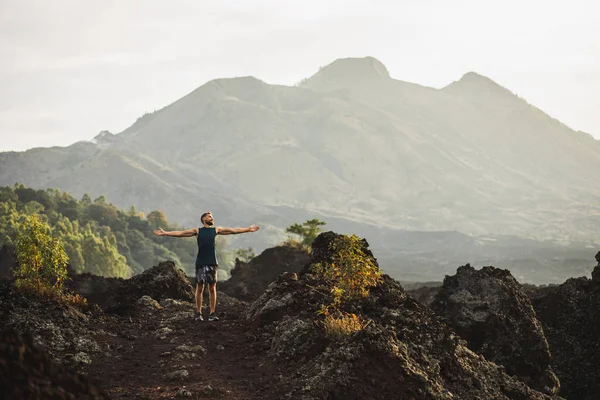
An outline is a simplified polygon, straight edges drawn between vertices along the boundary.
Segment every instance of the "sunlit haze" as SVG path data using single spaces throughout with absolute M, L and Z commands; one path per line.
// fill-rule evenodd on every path
M 292 85 L 338 58 L 372 56 L 384 63 L 393 78 L 439 88 L 459 79 L 465 73 L 471 71 L 487 76 L 575 130 L 581 130 L 600 138 L 600 114 L 597 109 L 600 86 L 600 27 L 588 1 L 554 2 L 508 0 L 498 3 L 475 1 L 308 1 L 296 2 L 268 1 L 107 1 L 99 2 L 72 0 L 41 1 L 3 0 L 0 4 L 0 119 L 1 151 L 24 150 L 32 147 L 65 146 L 80 140 L 89 140 L 103 130 L 119 133 L 144 114 L 162 108 L 210 80 L 217 78 L 252 75 L 268 83 Z

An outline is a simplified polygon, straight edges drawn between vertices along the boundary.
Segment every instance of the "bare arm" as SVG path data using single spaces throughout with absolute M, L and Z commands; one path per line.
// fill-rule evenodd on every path
M 251 227 L 245 228 L 236 228 L 218 227 L 217 230 L 217 234 L 222 235 L 238 234 L 258 231 L 261 227 L 253 225 Z
M 197 228 L 190 229 L 181 231 L 164 231 L 160 226 L 158 230 L 154 230 L 154 234 L 158 236 L 182 237 L 187 237 L 196 236 L 197 234 Z

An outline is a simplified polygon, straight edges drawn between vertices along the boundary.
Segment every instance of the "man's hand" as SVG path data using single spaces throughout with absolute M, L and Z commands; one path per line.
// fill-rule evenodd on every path
M 159 226 L 159 229 L 153 231 L 154 234 L 158 236 L 166 236 L 166 232 L 161 228 Z
M 260 228 L 260 227 L 255 225 L 251 225 L 249 228 L 250 233 L 251 232 L 255 232 L 259 230 Z

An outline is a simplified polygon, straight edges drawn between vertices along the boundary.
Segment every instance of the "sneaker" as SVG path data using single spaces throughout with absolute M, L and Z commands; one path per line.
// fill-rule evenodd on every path
M 204 321 L 203 317 L 201 313 L 196 311 L 195 313 L 194 320 L 200 321 Z
M 208 320 L 211 321 L 217 321 L 220 319 L 214 314 L 209 314 Z

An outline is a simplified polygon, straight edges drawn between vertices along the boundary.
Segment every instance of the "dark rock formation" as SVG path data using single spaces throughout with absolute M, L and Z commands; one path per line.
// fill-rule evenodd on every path
M 184 271 L 176 267 L 175 263 L 171 261 L 165 261 L 129 279 L 115 278 L 106 278 L 89 274 L 75 275 L 69 284 L 69 288 L 86 297 L 89 301 L 100 305 L 107 313 L 128 314 L 135 310 L 138 300 L 145 295 L 159 301 L 168 298 L 189 301 L 194 301 L 194 291 Z
M 4 245 L 0 250 L 0 279 L 4 278 L 11 279 L 13 278 L 13 274 L 12 270 L 16 268 L 17 264 L 13 246 Z
M 78 274 L 70 273 L 71 280 L 65 281 L 65 286 L 69 289 L 83 296 L 91 303 L 98 304 L 104 307 L 111 294 L 115 293 L 119 288 L 125 284 L 126 280 L 119 278 L 104 277 L 88 273 Z
M 555 399 L 559 398 L 535 391 L 519 380 L 506 374 L 504 368 L 486 360 L 468 348 L 466 342 L 459 337 L 429 309 L 407 295 L 399 283 L 388 276 L 383 274 L 383 283 L 371 289 L 368 297 L 343 304 L 344 310 L 357 316 L 364 321 L 361 329 L 338 337 L 325 334 L 322 316 L 317 313 L 321 305 L 331 300 L 327 284 L 321 276 L 311 273 L 308 263 L 300 274 L 290 273 L 281 275 L 249 308 L 246 316 L 250 327 L 256 327 L 263 338 L 268 353 L 281 372 L 279 379 L 280 398 L 313 399 L 382 399 L 387 398 L 418 399 Z M 313 243 L 310 263 L 327 263 L 333 254 L 328 244 L 338 235 L 330 232 L 320 234 Z M 367 257 L 372 257 L 364 240 Z
M 593 271 L 591 280 L 585 277 L 569 279 L 561 285 L 552 287 L 542 288 L 531 294 L 531 301 L 542 324 L 549 344 L 553 359 L 552 366 L 561 382 L 561 395 L 569 399 L 586 400 L 598 399 L 600 389 L 600 252 L 596 256 L 598 264 Z
M 487 359 L 504 366 L 509 374 L 517 376 L 531 387 L 549 394 L 557 394 L 560 388 L 559 381 L 550 367 L 551 355 L 543 330 L 529 299 L 520 285 L 508 271 L 487 266 L 477 271 L 468 264 L 457 269 L 456 276 L 446 276 L 442 288 L 431 305 L 438 315 L 445 316 L 454 330 L 468 343 L 468 347 L 475 352 L 484 355 Z
M 273 248 L 267 249 L 248 263 L 236 259 L 236 264 L 231 273 L 230 279 L 222 282 L 218 285 L 221 291 L 241 300 L 248 301 L 252 301 L 258 298 L 264 291 L 270 283 L 277 279 L 279 275 L 285 272 L 299 272 L 306 263 L 308 259 L 308 253 L 304 250 L 288 246 L 279 246 Z
M 88 323 L 93 311 L 97 313 L 102 311 L 89 307 L 90 311 L 83 312 L 79 309 L 47 299 L 35 296 L 26 296 L 16 289 L 10 280 L 0 281 L 0 328 L 12 328 L 18 332 L 26 332 L 32 335 L 34 345 L 44 348 L 58 363 L 76 363 L 81 359 L 87 359 L 90 354 L 98 353 L 99 349 L 94 336 L 94 332 L 89 329 Z
M 592 279 L 596 284 L 600 284 L 600 252 L 598 252 L 595 257 L 596 260 L 598 264 L 597 265 L 591 273 Z
M 67 367 L 53 362 L 46 352 L 34 345 L 32 336 L 27 334 L 22 336 L 12 329 L 5 329 L 0 334 L 0 399 L 29 399 L 33 400 L 42 399 L 109 399 L 108 395 L 89 381 L 86 377 L 79 374 Z

